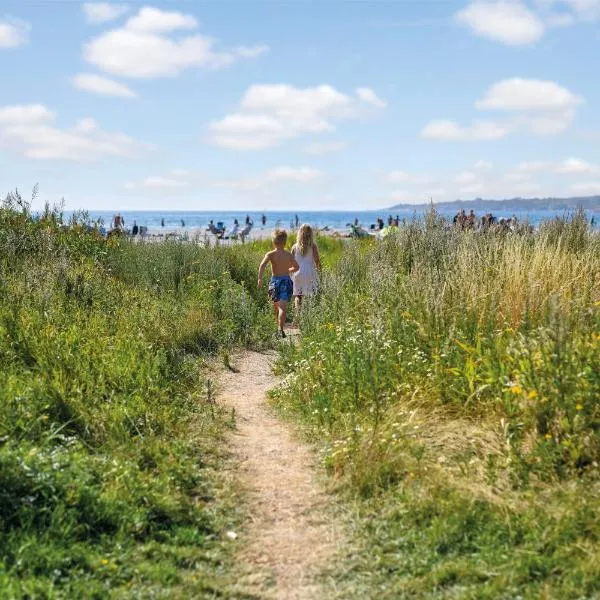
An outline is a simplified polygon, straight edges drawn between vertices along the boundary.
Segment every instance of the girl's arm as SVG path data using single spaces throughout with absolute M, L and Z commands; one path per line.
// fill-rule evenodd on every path
M 313 259 L 315 263 L 316 268 L 320 271 L 321 269 L 321 265 L 320 256 L 318 248 L 316 244 L 313 244 Z

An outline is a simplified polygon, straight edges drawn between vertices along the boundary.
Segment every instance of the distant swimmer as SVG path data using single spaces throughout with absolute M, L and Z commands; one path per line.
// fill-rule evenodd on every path
M 181 226 L 184 227 L 185 227 L 185 222 L 182 218 L 181 220 Z
M 165 227 L 165 221 L 163 217 L 161 220 L 161 227 Z
M 263 228 L 266 225 L 267 219 L 266 215 L 264 214 L 262 214 L 261 221 Z

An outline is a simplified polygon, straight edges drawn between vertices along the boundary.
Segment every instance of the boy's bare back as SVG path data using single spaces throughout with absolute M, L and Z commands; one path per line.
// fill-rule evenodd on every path
M 273 276 L 278 277 L 285 276 L 289 276 L 292 271 L 297 270 L 298 266 L 296 260 L 290 252 L 282 248 L 277 248 L 269 252 L 265 256 L 271 264 Z

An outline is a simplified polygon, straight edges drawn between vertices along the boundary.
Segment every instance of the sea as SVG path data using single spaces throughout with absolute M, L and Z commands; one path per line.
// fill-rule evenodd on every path
M 126 211 L 88 211 L 88 217 L 93 221 L 100 221 L 106 228 L 110 228 L 114 215 L 118 212 L 124 219 L 126 228 L 131 228 L 135 222 L 139 226 L 147 226 L 149 233 L 204 229 L 212 220 L 216 226 L 221 223 L 228 229 L 232 227 L 236 218 L 242 228 L 249 217 L 256 229 L 263 228 L 261 219 L 264 213 L 266 220 L 264 229 L 283 228 L 295 228 L 297 222 L 308 223 L 317 228 L 328 227 L 333 230 L 346 231 L 355 220 L 367 229 L 381 217 L 387 225 L 388 216 L 401 219 L 421 219 L 428 207 L 411 206 L 387 210 L 383 209 L 374 211 L 316 211 L 280 212 L 271 211 L 259 212 L 229 211 L 157 211 L 130 210 Z M 493 213 L 496 218 L 510 218 L 514 213 L 520 221 L 526 221 L 535 226 L 541 221 L 563 216 L 567 213 L 563 210 L 543 210 L 538 209 L 526 211 L 498 211 Z M 436 208 L 437 212 L 450 219 L 455 215 L 456 209 Z M 600 213 L 588 211 L 588 218 L 594 217 L 597 224 L 600 220 Z

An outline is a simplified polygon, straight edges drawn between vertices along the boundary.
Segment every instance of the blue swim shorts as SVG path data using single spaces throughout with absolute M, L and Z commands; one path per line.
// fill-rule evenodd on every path
M 271 278 L 268 289 L 268 295 L 273 302 L 285 301 L 287 302 L 291 300 L 293 293 L 293 283 L 291 277 L 287 276 L 275 276 Z

